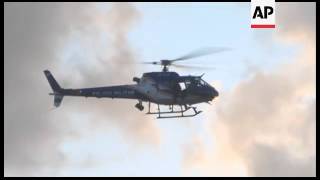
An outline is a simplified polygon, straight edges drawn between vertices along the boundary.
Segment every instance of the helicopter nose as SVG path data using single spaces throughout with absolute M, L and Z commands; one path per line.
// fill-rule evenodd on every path
M 219 95 L 218 91 L 214 88 L 212 87 L 211 91 L 211 95 L 212 99 L 213 99 L 218 96 L 219 96 Z

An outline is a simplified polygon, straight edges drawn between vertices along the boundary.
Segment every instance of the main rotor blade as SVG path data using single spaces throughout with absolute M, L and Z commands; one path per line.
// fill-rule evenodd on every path
M 213 48 L 207 48 L 198 50 L 185 55 L 175 59 L 171 60 L 172 62 L 175 61 L 180 61 L 189 59 L 198 57 L 207 55 L 221 52 L 231 50 L 230 48 L 222 47 L 217 47 Z
M 188 69 L 200 69 L 198 70 L 202 69 L 204 70 L 207 69 L 217 69 L 215 67 L 201 66 L 187 65 L 173 64 L 170 65 L 177 68 Z
M 152 62 L 142 62 L 139 64 L 148 64 L 157 65 L 161 65 L 161 63 L 156 61 Z

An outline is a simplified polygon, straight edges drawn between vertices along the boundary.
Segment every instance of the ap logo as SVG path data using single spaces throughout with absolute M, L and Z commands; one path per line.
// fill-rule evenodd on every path
M 251 3 L 251 28 L 275 28 L 275 0 L 252 0 Z

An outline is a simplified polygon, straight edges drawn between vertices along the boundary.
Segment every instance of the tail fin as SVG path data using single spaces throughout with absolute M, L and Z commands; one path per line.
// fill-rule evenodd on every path
M 61 88 L 53 76 L 50 72 L 51 71 L 45 70 L 44 73 L 45 74 L 48 81 L 51 87 L 54 92 L 58 92 L 61 91 Z
M 61 91 L 62 89 L 53 76 L 50 72 L 51 71 L 45 70 L 44 73 L 54 93 L 50 93 L 50 95 L 54 95 L 54 106 L 56 107 L 60 106 L 61 103 L 63 98 L 63 94 L 61 94 Z

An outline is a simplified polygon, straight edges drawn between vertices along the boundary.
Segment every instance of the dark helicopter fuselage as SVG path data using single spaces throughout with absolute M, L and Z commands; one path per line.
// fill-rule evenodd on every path
M 142 77 L 133 79 L 137 84 L 101 87 L 73 89 L 65 89 L 61 88 L 50 72 L 47 70 L 44 72 L 53 90 L 50 94 L 55 96 L 54 100 L 54 104 L 57 108 L 62 100 L 63 96 L 81 96 L 85 97 L 108 98 L 117 98 L 136 99 L 140 101 L 152 102 L 156 104 L 171 105 L 189 105 L 211 101 L 220 94 L 215 89 L 207 83 L 201 79 L 201 76 L 181 76 L 175 72 L 154 72 L 144 73 Z
M 138 92 L 143 92 L 144 95 L 148 96 L 151 102 L 168 105 L 173 104 L 177 104 L 179 105 L 190 104 L 188 105 L 211 101 L 214 97 L 218 96 L 218 92 L 214 88 L 204 81 L 202 80 L 200 76 L 180 76 L 175 72 L 152 72 L 148 73 L 144 73 L 137 85 L 142 89 Z

